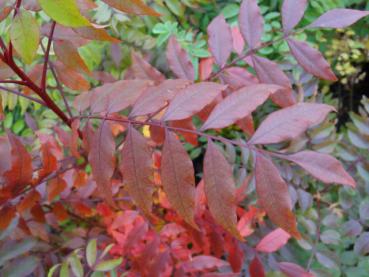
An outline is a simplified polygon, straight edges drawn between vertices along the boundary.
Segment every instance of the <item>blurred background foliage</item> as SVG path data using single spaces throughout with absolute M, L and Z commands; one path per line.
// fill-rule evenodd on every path
M 289 57 L 287 45 L 283 42 L 275 43 L 261 50 L 260 54 L 279 62 L 286 71 L 297 89 L 302 88 L 302 97 L 307 98 L 311 101 L 323 102 L 335 106 L 338 112 L 321 125 L 311 130 L 303 137 L 287 145 L 280 145 L 284 149 L 293 152 L 301 149 L 306 146 L 317 151 L 334 154 L 346 163 L 346 168 L 354 175 L 358 185 L 357 190 L 336 186 L 328 187 L 309 178 L 296 168 L 292 168 L 287 164 L 279 164 L 285 173 L 284 177 L 291 185 L 291 196 L 294 201 L 298 216 L 299 224 L 307 236 L 297 244 L 285 247 L 280 253 L 285 260 L 295 261 L 299 264 L 310 264 L 311 268 L 321 276 L 368 276 L 369 268 L 369 175 L 369 74 L 368 54 L 369 50 L 369 19 L 367 18 L 345 30 L 316 30 L 298 34 L 298 38 L 309 41 L 322 51 L 333 67 L 339 78 L 337 83 L 318 82 L 311 76 L 304 73 Z M 132 50 L 140 52 L 163 72 L 170 76 L 166 65 L 165 50 L 169 37 L 175 35 L 182 46 L 188 52 L 197 71 L 200 60 L 210 56 L 207 46 L 207 26 L 215 16 L 222 12 L 230 26 L 236 26 L 240 2 L 236 0 L 152 0 L 147 2 L 164 16 L 158 18 L 130 16 L 117 12 L 97 0 L 98 7 L 92 16 L 98 24 L 111 24 L 111 35 L 122 40 L 119 44 L 92 42 L 80 48 L 80 53 L 91 70 L 108 72 L 116 78 L 122 78 L 130 65 Z M 10 129 L 17 134 L 26 137 L 34 128 L 47 129 L 54 125 L 57 119 L 51 112 L 38 105 L 13 95 L 1 92 L 1 100 L 4 113 L 1 130 Z M 369 2 L 365 0 L 311 0 L 303 21 L 299 25 L 305 26 L 327 10 L 340 7 L 369 10 Z M 263 41 L 270 41 L 281 37 L 280 8 L 282 0 L 259 0 L 266 24 Z M 228 145 L 225 150 L 228 158 L 235 166 L 236 175 L 242 179 L 247 173 L 246 169 L 237 169 L 249 163 L 249 153 L 242 152 L 239 156 L 240 150 Z M 197 162 L 201 164 L 205 141 L 201 139 L 198 146 L 186 145 L 197 168 L 202 168 Z M 241 130 L 233 128 L 223 130 L 223 136 L 242 139 Z M 0 34 L 5 35 L 8 22 L 4 20 L 0 25 Z M 53 99 L 61 101 L 59 94 L 52 93 Z M 257 122 L 266 112 L 262 113 L 255 116 Z M 315 259 L 310 261 L 310 255 L 315 250 Z M 245 206 L 255 204 L 250 200 L 246 200 Z M 264 109 L 275 109 L 270 103 Z M 253 183 L 247 193 L 253 194 Z M 273 263 L 273 255 L 269 255 L 269 263 Z M 281 276 L 272 272 L 267 276 Z M 44 20 L 41 13 L 39 20 Z

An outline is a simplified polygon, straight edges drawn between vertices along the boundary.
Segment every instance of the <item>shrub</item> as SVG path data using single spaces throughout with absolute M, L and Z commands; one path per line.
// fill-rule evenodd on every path
M 9 130 L 0 138 L 2 158 L 0 165 L 1 183 L 0 198 L 2 239 L 0 265 L 6 276 L 23 276 L 33 272 L 41 276 L 50 268 L 50 275 L 68 276 L 72 271 L 75 276 L 89 275 L 98 276 L 106 272 L 134 276 L 238 276 L 248 270 L 251 276 L 263 276 L 265 271 L 278 270 L 289 276 L 313 276 L 314 258 L 329 269 L 335 265 L 331 257 L 309 238 L 309 219 L 301 216 L 299 225 L 295 217 L 310 211 L 312 197 L 303 190 L 310 186 L 319 207 L 322 202 L 321 196 L 333 183 L 355 188 L 355 181 L 336 158 L 326 153 L 311 150 L 319 138 L 313 139 L 323 130 L 333 126 L 327 117 L 335 108 L 315 101 L 316 92 L 305 95 L 313 76 L 335 82 L 336 76 L 321 53 L 307 43 L 293 37 L 307 29 L 328 28 L 344 28 L 366 16 L 369 12 L 346 9 L 336 9 L 329 11 L 307 26 L 295 30 L 304 13 L 308 1 L 284 0 L 282 8 L 282 29 L 273 41 L 262 42 L 263 18 L 256 0 L 245 0 L 241 3 L 238 23 L 239 27 L 232 30 L 222 15 L 215 17 L 207 28 L 210 58 L 192 61 L 174 35 L 169 38 L 166 51 L 167 71 L 163 74 L 138 53 L 132 52 L 132 65 L 120 81 L 107 72 L 91 72 L 90 67 L 99 61 L 89 49 L 97 44 L 85 45 L 92 40 L 120 43 L 103 28 L 91 23 L 89 11 L 97 6 L 94 1 L 19 1 L 15 3 L 0 2 L 4 16 L 9 22 L 9 38 L 1 39 L 1 84 L 16 84 L 20 90 L 4 87 L 8 92 L 27 98 L 55 114 L 59 122 L 41 129 L 28 120 L 34 132 L 27 138 L 18 137 Z M 282 41 L 286 42 L 297 64 L 290 64 L 286 72 L 298 65 L 301 79 L 293 83 L 277 63 L 260 55 L 262 49 Z M 161 16 L 158 12 L 140 1 L 103 0 L 106 4 L 125 13 L 147 16 Z M 202 168 L 195 170 L 184 143 L 197 145 L 199 141 L 207 147 Z M 291 239 L 291 247 L 305 247 L 312 254 L 290 259 L 281 248 Z M 234 125 L 245 132 L 229 133 L 221 130 Z M 37 18 L 47 16 L 51 19 L 40 27 Z M 313 176 L 317 181 L 304 177 L 296 166 Z M 267 263 L 265 253 L 274 253 L 281 249 L 281 255 L 271 255 Z M 294 213 L 295 200 L 298 196 L 300 209 Z M 326 243 L 334 241 L 335 235 L 326 237 Z M 316 227 L 317 242 L 322 236 Z M 320 222 L 319 210 L 315 219 Z

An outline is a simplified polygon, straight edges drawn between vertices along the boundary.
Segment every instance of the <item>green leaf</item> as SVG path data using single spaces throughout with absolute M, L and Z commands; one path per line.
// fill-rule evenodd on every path
M 54 275 L 54 274 L 58 268 L 59 266 L 60 268 L 61 264 L 57 264 L 53 266 L 52 266 L 49 271 L 47 277 L 53 277 Z
M 36 55 L 39 44 L 40 38 L 40 29 L 38 24 L 36 20 L 30 12 L 24 10 L 20 10 L 13 21 L 10 30 L 10 38 L 13 45 L 15 49 L 25 63 L 27 64 L 31 64 Z
M 61 267 L 60 274 L 59 276 L 62 277 L 68 277 L 70 276 L 69 271 L 69 267 L 67 262 L 64 262 Z
M 102 271 L 104 272 L 109 271 L 115 268 L 121 264 L 123 260 L 122 258 L 116 258 L 118 259 L 113 259 L 105 261 L 100 262 L 95 268 L 96 271 Z
M 83 277 L 84 272 L 83 267 L 81 263 L 81 262 L 76 254 L 75 254 L 70 257 L 70 264 L 72 271 L 76 277 Z
M 88 19 L 83 16 L 80 11 L 75 0 L 38 0 L 40 5 L 44 11 L 47 15 L 58 23 L 65 26 L 70 27 L 79 27 L 90 26 L 91 24 Z
M 110 245 L 106 246 L 99 258 L 99 259 L 103 259 L 108 253 L 114 245 L 115 244 L 108 244 Z
M 89 242 L 86 249 L 86 257 L 88 265 L 91 267 L 95 264 L 97 255 L 97 243 L 96 239 L 94 239 L 90 241 Z

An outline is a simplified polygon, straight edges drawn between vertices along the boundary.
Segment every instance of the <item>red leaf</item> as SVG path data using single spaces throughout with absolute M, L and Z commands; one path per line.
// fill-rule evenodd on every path
M 105 199 L 110 205 L 114 206 L 114 202 L 112 198 L 111 179 L 113 175 L 115 167 L 115 158 L 114 154 L 115 150 L 115 143 L 113 135 L 108 123 L 103 121 L 98 129 L 93 136 L 91 140 L 90 150 L 89 154 L 88 159 L 91 165 L 92 171 L 93 176 L 97 184 L 99 190 L 102 195 Z
M 195 181 L 193 164 L 186 151 L 180 142 L 176 137 L 174 133 L 167 131 L 162 154 L 161 169 L 161 176 L 164 190 L 171 205 L 186 222 L 197 229 L 198 227 L 194 221 L 195 201 Z
M 37 191 L 33 190 L 31 192 L 27 194 L 24 198 L 17 206 L 17 210 L 19 213 L 23 213 L 25 211 L 30 209 L 41 199 L 41 195 Z
M 230 28 L 225 19 L 223 15 L 218 15 L 220 16 L 215 17 L 208 27 L 207 32 L 209 37 L 208 42 L 210 51 L 215 59 L 217 64 L 221 67 L 225 65 L 232 51 L 233 47 L 233 43 L 232 34 Z
M 54 178 L 49 181 L 47 187 L 48 201 L 50 202 L 52 201 L 58 196 L 66 189 L 67 185 L 66 181 L 64 180 L 62 176 L 58 175 L 58 176 Z
M 322 122 L 330 111 L 334 111 L 334 107 L 325 104 L 305 103 L 300 103 L 272 113 L 263 121 L 249 142 L 253 144 L 271 144 L 294 139 L 298 137 L 309 128 Z
M 152 184 L 153 180 L 153 172 L 152 167 L 153 165 L 151 151 L 147 143 L 147 140 L 135 129 L 130 124 L 125 143 L 122 152 L 122 159 L 120 169 L 123 176 L 123 182 L 134 202 L 146 214 L 150 214 L 152 207 L 152 198 L 153 188 Z
M 138 116 L 151 114 L 156 112 L 165 106 L 168 101 L 172 100 L 178 92 L 189 85 L 191 83 L 187 80 L 179 79 L 168 79 L 161 83 L 160 85 L 146 89 L 138 99 L 134 105 L 130 114 L 130 117 L 134 117 Z
M 237 54 L 241 55 L 245 45 L 245 42 L 240 31 L 238 26 L 235 26 L 231 29 L 233 41 L 233 49 L 235 50 Z
M 287 41 L 292 54 L 296 59 L 299 64 L 309 73 L 319 78 L 331 81 L 337 81 L 337 78 L 333 72 L 329 64 L 325 59 L 321 53 L 317 50 L 311 47 L 308 43 L 291 39 L 288 39 Z
M 297 103 L 292 93 L 292 88 L 290 82 L 288 78 L 283 71 L 279 68 L 277 64 L 265 58 L 260 57 L 253 54 L 252 59 L 255 70 L 259 79 L 262 83 L 269 84 L 275 84 L 285 88 L 282 89 L 272 95 L 271 98 L 276 104 L 282 107 L 286 107 Z
M 189 261 L 183 262 L 181 266 L 186 272 L 190 272 L 201 271 L 220 268 L 229 265 L 226 261 L 216 258 L 212 256 L 201 255 L 193 258 Z
M 102 0 L 106 3 L 112 7 L 119 10 L 129 14 L 142 15 L 156 16 L 160 16 L 161 15 L 145 4 L 140 0 L 127 0 L 123 1 L 119 0 Z
M 164 81 L 165 80 L 165 76 L 155 68 L 152 66 L 140 56 L 136 53 L 132 51 L 132 69 L 134 74 L 137 79 L 142 79 L 153 80 L 157 84 Z
M 199 79 L 203 81 L 207 79 L 211 76 L 212 71 L 214 62 L 214 59 L 211 57 L 207 58 L 204 58 L 200 59 L 199 68 Z
M 236 215 L 237 202 L 235 193 L 236 189 L 233 178 L 233 172 L 231 167 L 223 155 L 214 143 L 210 140 L 209 140 L 204 162 L 204 173 L 205 193 L 210 211 L 216 222 L 220 225 L 227 231 L 241 241 L 244 241 L 237 228 L 237 213 Z
M 278 266 L 281 272 L 282 272 L 289 277 L 314 277 L 315 275 L 306 271 L 305 269 L 298 265 L 292 263 L 284 262 L 280 262 L 282 263 L 278 263 Z
M 287 243 L 290 237 L 291 237 L 289 233 L 280 228 L 278 228 L 273 231 L 264 237 L 262 239 L 257 245 L 256 248 L 257 251 L 262 252 L 268 253 L 272 253 L 279 250 L 281 248 Z
M 353 24 L 362 18 L 369 15 L 369 11 L 362 11 L 350 9 L 333 9 L 320 16 L 318 19 L 308 26 L 308 28 L 345 28 Z
M 8 185 L 12 187 L 17 186 L 25 186 L 31 182 L 33 173 L 32 162 L 32 157 L 27 151 L 25 147 L 17 137 L 9 132 L 8 133 L 8 139 L 11 147 L 12 165 L 10 169 L 4 173 L 4 177 Z
M 264 268 L 262 264 L 257 256 L 256 255 L 250 264 L 249 267 L 249 272 L 251 277 L 265 277 L 265 273 Z
M 304 151 L 291 155 L 281 155 L 280 157 L 291 161 L 297 164 L 307 171 L 316 178 L 323 182 L 328 184 L 332 183 L 336 183 L 350 186 L 355 187 L 356 185 L 354 180 L 345 170 L 340 162 L 335 158 L 327 154 L 310 151 Z
M 218 104 L 214 109 L 207 120 L 202 127 L 201 130 L 205 130 L 213 128 L 223 128 L 228 126 L 245 117 L 249 116 L 256 108 L 264 103 L 268 98 L 271 94 L 279 90 L 281 87 L 274 85 L 257 84 L 252 86 L 245 87 L 231 94 Z
M 245 40 L 250 48 L 254 49 L 261 45 L 261 37 L 262 37 L 264 21 L 257 3 L 257 0 L 244 0 L 241 5 L 240 9 L 239 20 L 239 24 L 240 30 Z
M 187 118 L 195 114 L 203 109 L 207 105 L 211 103 L 211 102 L 227 87 L 216 83 L 208 82 L 203 82 L 201 83 L 195 84 L 187 87 L 177 94 L 176 96 L 170 104 L 167 110 L 162 119 L 162 120 L 166 121 L 173 120 L 179 120 Z
M 167 58 L 170 69 L 173 71 L 178 78 L 191 80 L 191 81 L 195 80 L 195 73 L 192 62 L 190 60 L 185 50 L 181 48 L 181 47 L 176 38 L 172 36 L 169 40 L 167 50 Z
M 192 130 L 195 131 L 196 129 L 192 121 L 192 118 L 182 120 L 174 121 L 173 120 L 170 124 L 170 126 L 179 128 L 183 129 L 187 129 L 184 131 L 178 130 L 178 133 L 182 135 L 185 140 L 186 141 L 194 146 L 197 146 L 198 144 L 198 139 L 197 141 L 198 136 L 197 134 L 186 131 L 188 130 Z
M 285 33 L 288 33 L 299 23 L 303 16 L 305 12 L 308 3 L 307 0 L 285 0 L 283 1 L 282 10 L 282 16 L 283 28 Z
M 295 217 L 291 210 L 292 206 L 287 184 L 285 182 L 281 177 L 278 170 L 272 162 L 272 161 L 264 157 L 259 153 L 256 158 L 255 174 L 256 182 L 256 191 L 261 205 L 266 212 L 272 222 L 283 229 L 288 232 L 296 238 L 299 239 L 301 236 L 297 230 Z
M 0 225 L 0 231 L 2 231 L 6 229 L 12 221 L 16 214 L 16 209 L 12 206 L 4 206 L 0 211 L 0 218 L 1 216 Z

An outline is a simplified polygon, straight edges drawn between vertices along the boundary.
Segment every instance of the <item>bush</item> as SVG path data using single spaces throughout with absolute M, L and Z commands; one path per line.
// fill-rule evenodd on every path
M 353 196 L 356 182 L 340 162 L 332 156 L 336 149 L 334 107 L 323 103 L 326 99 L 317 93 L 317 77 L 329 82 L 338 80 L 323 54 L 301 39 L 305 31 L 323 28 L 344 28 L 367 16 L 369 12 L 347 9 L 332 9 L 307 25 L 299 27 L 308 1 L 284 0 L 281 12 L 282 23 L 274 23 L 279 14 L 265 16 L 273 35 L 264 36 L 264 18 L 256 0 L 243 0 L 241 5 L 220 3 L 230 16 L 217 15 L 209 22 L 195 11 L 187 22 L 184 10 L 195 5 L 208 9 L 207 1 L 165 1 L 166 9 L 157 3 L 151 7 L 140 1 L 46 1 L 0 2 L 2 26 L 10 31 L 1 38 L 0 88 L 34 103 L 25 120 L 30 130 L 22 134 L 23 128 L 11 126 L 15 114 L 4 112 L 6 134 L 0 137 L 2 160 L 0 167 L 1 242 L 0 249 L 0 266 L 6 276 L 48 275 L 73 276 L 102 276 L 107 272 L 113 276 L 264 276 L 265 272 L 290 276 L 319 276 L 324 273 L 340 275 L 339 260 L 334 251 L 345 257 L 342 272 L 360 274 L 368 268 L 365 259 L 352 260 L 348 251 L 353 239 L 342 241 L 341 236 L 360 236 L 358 241 L 365 243 L 368 237 L 354 215 L 341 216 L 331 207 L 339 197 Z M 92 22 L 104 22 L 113 17 L 111 29 L 129 31 L 136 22 L 145 22 L 142 28 L 152 28 L 151 34 L 132 32 L 128 41 L 147 50 L 158 47 L 158 53 L 146 56 L 134 51 L 130 52 L 130 67 L 122 73 L 129 63 L 122 62 L 120 40 Z M 361 141 L 355 132 L 362 130 L 349 127 L 348 136 L 356 146 Z M 353 253 L 366 255 L 366 248 L 355 244 Z M 352 147 L 343 140 L 339 154 L 351 155 L 345 148 Z M 200 34 L 185 29 L 192 24 L 200 24 Z M 366 119 L 353 115 L 354 124 L 366 124 Z M 336 230 L 343 218 L 348 220 L 341 233 Z M 366 200 L 358 207 L 365 220 Z M 110 51 L 113 60 L 104 59 L 103 51 Z M 286 63 L 276 63 L 280 57 L 286 55 Z M 150 63 L 150 56 L 155 58 L 158 69 Z M 155 20 L 161 16 L 169 18 L 162 23 Z M 130 14 L 144 17 L 129 20 Z M 159 50 L 167 42 L 166 51 Z

